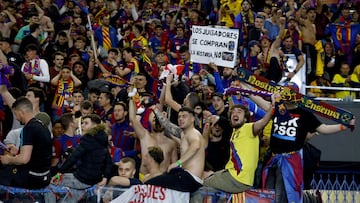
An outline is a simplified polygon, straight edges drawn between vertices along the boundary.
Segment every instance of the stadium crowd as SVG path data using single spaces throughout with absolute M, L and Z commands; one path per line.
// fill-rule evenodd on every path
M 239 81 L 238 70 L 243 68 L 277 83 L 285 78 L 285 85 L 298 91 L 296 84 L 289 82 L 303 67 L 306 74 L 306 85 L 360 88 L 360 1 L 292 0 L 184 0 L 177 1 L 157 0 L 136 0 L 87 0 L 1 0 L 0 9 L 0 81 L 2 133 L 1 139 L 6 145 L 3 150 L 6 155 L 1 155 L 0 176 L 13 173 L 15 167 L 19 172 L 1 179 L 0 184 L 30 188 L 41 188 L 51 183 L 85 190 L 93 185 L 124 187 L 143 183 L 165 187 L 184 192 L 193 192 L 203 185 L 234 193 L 242 192 L 252 187 L 276 188 L 277 193 L 277 202 L 298 201 L 302 198 L 298 191 L 303 187 L 302 174 L 301 157 L 298 153 L 304 145 L 306 136 L 316 133 L 329 134 L 348 129 L 343 124 L 329 125 L 320 123 L 315 117 L 291 104 L 275 105 L 277 94 L 266 100 L 255 96 L 225 95 L 225 89 L 231 87 L 247 87 Z M 193 25 L 238 29 L 239 35 L 235 67 L 222 67 L 213 63 L 201 64 L 192 61 L 189 45 Z M 308 94 L 316 97 L 357 98 L 360 94 L 350 91 L 334 91 L 309 88 Z M 288 155 L 297 170 L 284 172 L 284 154 Z M 168 64 L 182 66 L 183 72 L 164 74 Z M 283 173 L 292 173 L 289 180 L 280 186 L 278 178 Z M 287 67 L 288 54 L 294 55 L 297 61 L 296 67 Z M 266 164 L 263 175 L 267 180 L 261 183 L 261 171 Z M 291 112 L 279 115 L 282 107 Z M 266 156 L 270 147 L 274 156 Z M 82 194 L 73 194 L 75 198 Z M 51 132 L 51 139 L 46 128 Z

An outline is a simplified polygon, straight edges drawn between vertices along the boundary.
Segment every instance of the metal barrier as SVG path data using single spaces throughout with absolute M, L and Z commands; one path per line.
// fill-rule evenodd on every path
M 356 203 L 360 202 L 360 184 L 357 182 L 359 178 L 360 173 L 356 171 L 317 171 L 313 176 L 313 178 L 310 184 L 312 191 L 320 191 L 323 202 L 334 203 Z
M 9 203 L 16 202 L 40 203 L 55 203 L 60 201 L 56 200 L 61 197 L 62 201 L 61 202 L 69 202 L 73 199 L 72 195 L 75 190 L 70 188 L 51 185 L 45 188 L 41 189 L 31 189 L 33 190 L 28 189 L 13 187 L 0 185 L 0 202 L 5 201 L 3 202 Z M 94 202 L 96 201 L 91 201 L 92 197 L 96 197 L 95 193 L 96 185 L 87 189 L 80 191 L 84 194 L 80 198 L 85 202 Z
M 111 187 L 100 187 L 96 192 L 97 197 L 97 201 L 98 203 L 102 202 L 105 203 L 109 202 L 114 199 L 121 194 L 127 190 L 129 188 Z

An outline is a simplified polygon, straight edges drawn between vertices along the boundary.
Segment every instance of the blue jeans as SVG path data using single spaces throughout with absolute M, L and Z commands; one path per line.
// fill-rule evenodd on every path
M 271 189 L 275 189 L 275 202 L 278 203 L 283 203 L 288 202 L 285 190 L 283 178 L 282 173 L 280 167 L 279 169 L 276 165 L 270 169 L 269 170 L 268 175 L 266 181 L 265 188 Z
M 62 175 L 62 180 L 59 184 L 59 186 L 68 187 L 70 191 L 71 195 L 70 194 L 66 194 L 62 199 L 62 201 L 69 203 L 76 203 L 84 196 L 86 192 L 85 189 L 92 187 L 90 186 L 92 185 L 88 185 L 81 182 L 71 173 L 66 173 Z

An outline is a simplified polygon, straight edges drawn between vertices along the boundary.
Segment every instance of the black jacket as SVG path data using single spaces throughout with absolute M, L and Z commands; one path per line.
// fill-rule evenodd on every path
M 60 170 L 61 173 L 72 167 L 75 163 L 77 164 L 76 169 L 74 175 L 77 179 L 83 183 L 90 185 L 94 185 L 101 181 L 103 177 L 110 178 L 111 174 L 112 164 L 112 160 L 108 150 L 108 141 L 106 133 L 104 131 L 105 125 L 100 124 L 82 136 L 79 144 L 70 156 L 64 163 L 61 167 Z

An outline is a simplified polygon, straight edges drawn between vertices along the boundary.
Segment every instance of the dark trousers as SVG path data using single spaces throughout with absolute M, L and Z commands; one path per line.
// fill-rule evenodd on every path
M 270 65 L 267 71 L 262 75 L 266 78 L 271 81 L 275 81 L 273 82 L 277 83 L 281 80 L 283 71 L 279 63 L 277 58 L 276 57 L 272 57 L 270 60 Z
M 11 165 L 7 166 L 2 166 L 0 169 L 0 185 L 18 187 L 29 189 L 38 189 L 43 188 L 49 185 L 51 179 L 51 175 L 50 170 L 47 174 L 39 176 L 35 175 L 31 175 L 28 170 L 23 167 L 19 166 L 14 166 Z
M 166 188 L 172 189 L 177 191 L 186 192 L 194 192 L 199 189 L 202 185 L 193 178 L 189 173 L 185 171 L 181 168 L 174 168 L 169 172 L 153 178 L 144 183 L 146 184 L 160 186 Z
M 275 189 L 276 192 L 275 197 L 275 202 L 278 203 L 283 203 L 288 202 L 285 190 L 283 178 L 282 174 L 281 169 L 274 165 L 273 167 L 269 169 L 268 174 L 266 180 L 265 188 L 271 189 Z
M 315 79 L 316 65 L 317 56 L 317 52 L 313 44 L 304 43 L 302 47 L 302 52 L 306 54 L 305 62 L 306 68 L 307 82 L 308 84 Z

